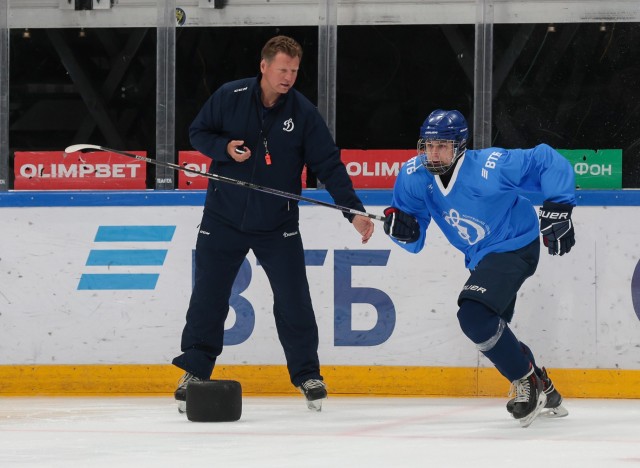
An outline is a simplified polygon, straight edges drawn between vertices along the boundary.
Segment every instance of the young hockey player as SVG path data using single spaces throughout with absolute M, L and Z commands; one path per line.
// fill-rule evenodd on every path
M 385 210 L 385 231 L 398 245 L 412 253 L 419 253 L 425 245 L 426 231 L 432 220 L 438 225 L 450 243 L 465 255 L 465 265 L 471 273 L 458 298 L 458 318 L 462 331 L 511 383 L 515 396 L 507 405 L 507 410 L 526 428 L 542 411 L 551 416 L 567 416 L 567 412 L 561 405 L 562 399 L 544 369 L 537 366 L 531 350 L 515 336 L 509 325 L 513 316 L 517 294 L 524 281 L 536 271 L 540 250 L 539 233 L 550 255 L 563 255 L 570 251 L 575 242 L 571 213 L 576 202 L 573 168 L 564 157 L 547 145 L 541 144 L 531 149 L 512 149 L 492 148 L 467 151 L 468 127 L 464 116 L 456 110 L 434 110 L 421 126 L 417 156 L 405 163 L 395 183 L 391 207 Z M 543 193 L 544 201 L 538 217 L 531 202 L 521 195 L 525 192 Z

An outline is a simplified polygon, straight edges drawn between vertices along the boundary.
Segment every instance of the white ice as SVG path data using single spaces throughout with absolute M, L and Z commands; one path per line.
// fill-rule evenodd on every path
M 243 397 L 242 419 L 229 423 L 194 423 L 178 413 L 172 397 L 0 397 L 0 467 L 191 467 L 196 466 L 225 467 L 492 467 L 630 468 L 640 466 L 640 400 L 567 399 L 564 404 L 570 413 L 568 417 L 554 420 L 537 418 L 529 428 L 523 428 L 505 412 L 504 399 L 486 398 L 370 398 L 330 396 L 320 413 L 309 411 L 301 397 Z

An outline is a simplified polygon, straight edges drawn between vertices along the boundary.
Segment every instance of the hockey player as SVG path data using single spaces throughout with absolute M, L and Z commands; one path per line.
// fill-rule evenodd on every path
M 465 265 L 470 271 L 470 275 L 459 296 L 457 317 L 462 331 L 511 383 L 515 397 L 507 403 L 507 409 L 525 428 L 541 413 L 556 417 L 569 414 L 561 405 L 562 399 L 544 369 L 537 366 L 531 350 L 516 338 L 509 325 L 513 316 L 517 294 L 524 281 L 534 273 L 538 263 L 540 250 L 539 231 L 549 254 L 562 256 L 570 251 L 575 242 L 571 214 L 576 201 L 573 169 L 570 163 L 548 145 L 541 144 L 531 149 L 512 149 L 492 148 L 467 151 L 468 127 L 464 116 L 456 110 L 439 110 L 432 112 L 422 124 L 418 146 L 418 155 L 404 164 L 395 183 L 391 207 L 385 210 L 384 230 L 399 246 L 412 253 L 419 253 L 425 245 L 426 231 L 432 220 L 438 225 L 450 243 L 465 255 Z M 522 196 L 522 192 L 541 192 L 545 200 L 539 214 L 539 221 L 532 203 Z

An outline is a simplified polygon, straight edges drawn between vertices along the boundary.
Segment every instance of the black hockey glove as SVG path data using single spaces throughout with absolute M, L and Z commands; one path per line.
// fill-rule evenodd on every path
M 394 207 L 389 207 L 384 210 L 385 217 L 384 226 L 385 233 L 391 237 L 401 242 L 412 243 L 417 241 L 420 236 L 420 227 L 416 219 L 412 216 Z
M 542 234 L 544 244 L 548 249 L 549 255 L 563 255 L 569 252 L 575 244 L 575 239 L 574 230 L 571 217 L 573 206 L 568 204 L 560 203 L 556 203 L 549 201 L 544 201 L 543 205 L 539 212 L 541 234 Z

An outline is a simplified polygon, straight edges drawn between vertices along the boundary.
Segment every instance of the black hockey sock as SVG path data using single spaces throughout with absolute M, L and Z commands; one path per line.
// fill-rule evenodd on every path
M 509 381 L 513 381 L 522 378 L 529 370 L 531 364 L 528 356 L 523 353 L 520 343 L 504 320 L 485 305 L 471 300 L 466 300 L 461 304 L 457 315 L 462 329 L 466 336 L 476 344 L 478 350 L 482 352 Z
M 531 350 L 528 346 L 521 341 L 520 340 L 520 345 L 524 354 L 526 355 L 532 364 L 535 372 L 538 377 L 542 377 L 542 371 L 536 364 L 535 359 Z
M 513 351 L 519 348 L 519 342 L 508 326 L 505 326 L 501 336 L 496 343 L 494 347 L 489 350 L 482 352 L 495 366 L 501 374 L 511 382 L 521 378 L 529 371 L 531 364 L 530 360 L 525 354 Z

